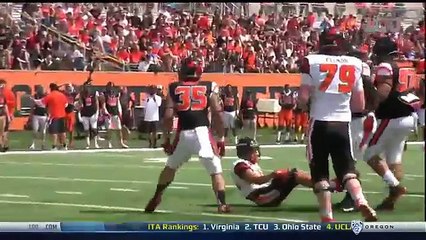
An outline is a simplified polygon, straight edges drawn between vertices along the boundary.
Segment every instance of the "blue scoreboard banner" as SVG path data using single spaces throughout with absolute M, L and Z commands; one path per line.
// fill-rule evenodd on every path
M 114 224 L 110 223 L 90 222 L 29 222 L 25 223 L 13 222 L 0 222 L 0 239 L 53 239 L 57 240 L 64 239 L 84 240 L 89 239 L 112 239 L 165 240 L 208 240 L 218 239 L 225 240 L 230 239 L 258 240 L 289 239 L 302 240 L 307 239 L 329 240 L 350 239 L 397 240 L 426 239 L 426 222 L 400 222 L 366 223 L 358 221 L 350 222 L 322 223 L 228 223 L 224 224 L 216 223 L 182 222 L 154 222 L 150 223 L 140 222 L 134 222 Z

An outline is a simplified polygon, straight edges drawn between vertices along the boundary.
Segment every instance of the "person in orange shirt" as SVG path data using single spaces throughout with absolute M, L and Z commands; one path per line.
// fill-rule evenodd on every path
M 57 150 L 62 148 L 66 149 L 66 119 L 65 121 L 67 115 L 65 109 L 68 104 L 68 100 L 64 94 L 60 91 L 58 85 L 52 82 L 49 87 L 50 89 L 50 93 L 42 99 L 37 100 L 33 99 L 36 104 L 43 106 L 47 106 L 49 117 L 49 132 L 52 136 L 53 146 L 52 145 L 53 150 Z
M 6 96 L 5 95 L 5 84 L 0 84 L 0 136 L 1 134 L 0 141 L 0 151 L 5 153 L 6 149 L 5 134 L 4 136 L 6 124 L 10 115 L 9 114 Z
M 0 80 L 0 85 L 4 85 L 3 93 L 6 100 L 9 115 L 6 119 L 6 123 L 3 134 L 2 133 L 4 140 L 4 149 L 5 151 L 9 150 L 9 137 L 8 139 L 9 128 L 14 116 L 14 112 L 16 101 L 15 95 L 13 91 L 9 88 L 7 86 L 7 81 L 3 79 Z

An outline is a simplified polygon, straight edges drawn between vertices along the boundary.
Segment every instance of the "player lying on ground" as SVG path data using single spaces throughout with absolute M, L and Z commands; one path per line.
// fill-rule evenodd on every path
M 258 163 L 260 158 L 260 149 L 258 144 L 252 139 L 248 137 L 240 139 L 236 147 L 238 159 L 234 163 L 233 171 L 231 175 L 235 184 L 245 198 L 253 202 L 259 206 L 266 207 L 274 207 L 280 205 L 297 185 L 301 185 L 309 188 L 313 188 L 311 176 L 307 173 L 295 168 L 291 169 L 282 169 L 276 170 L 270 174 L 264 175 L 262 170 Z M 333 191 L 341 191 L 341 186 L 335 179 L 330 182 L 330 189 Z

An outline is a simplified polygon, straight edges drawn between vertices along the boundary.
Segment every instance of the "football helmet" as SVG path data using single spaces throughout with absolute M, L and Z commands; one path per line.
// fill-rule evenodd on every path
M 258 160 L 260 156 L 260 149 L 258 144 L 256 141 L 249 137 L 240 138 L 236 146 L 237 156 L 241 159 L 247 160 L 253 163 L 257 163 Z
M 372 50 L 373 56 L 372 54 L 372 59 L 375 64 L 378 64 L 386 57 L 398 54 L 398 47 L 396 43 L 389 37 L 382 37 L 378 39 L 377 40 L 374 45 Z
M 347 52 L 348 50 L 348 44 L 345 40 L 343 34 L 340 33 L 337 28 L 333 27 L 329 27 L 331 28 L 327 28 L 322 32 L 321 33 L 319 37 L 319 42 L 320 52 L 326 54 L 330 52 L 332 53 L 337 52 L 341 53 L 343 52 Z
M 182 60 L 180 69 L 178 73 L 179 77 L 179 81 L 199 81 L 201 77 L 203 70 L 201 64 L 199 60 L 192 57 L 189 57 Z

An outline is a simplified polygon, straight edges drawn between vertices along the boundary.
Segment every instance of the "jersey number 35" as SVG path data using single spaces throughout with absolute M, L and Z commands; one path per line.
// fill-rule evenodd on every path
M 206 95 L 207 91 L 207 87 L 205 86 L 200 86 L 196 85 L 198 86 L 180 86 L 176 87 L 175 92 L 176 95 L 179 96 L 179 101 L 177 104 L 177 111 L 188 111 L 190 110 L 195 111 L 199 111 L 204 110 L 207 106 L 208 100 Z

